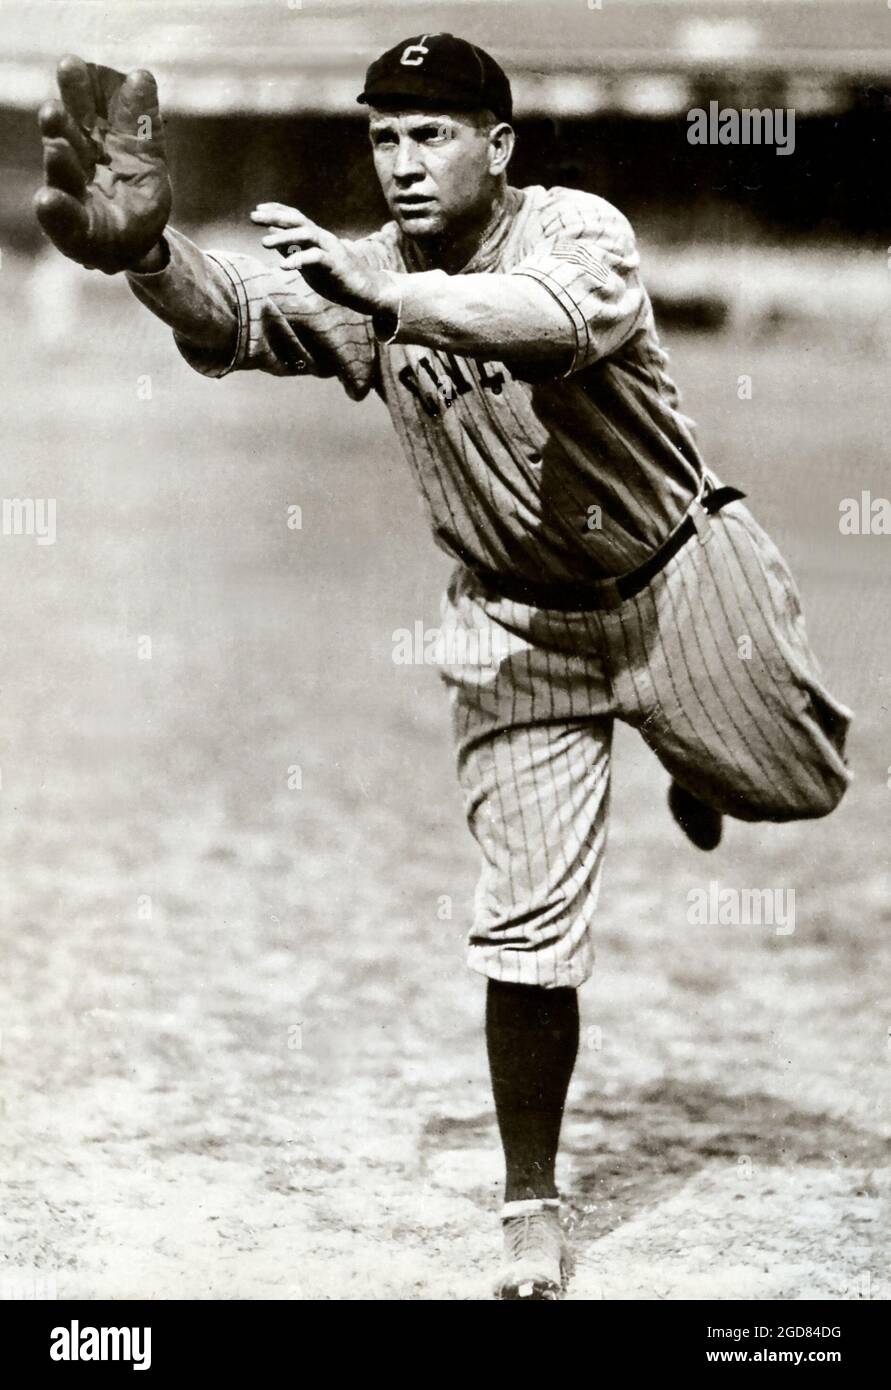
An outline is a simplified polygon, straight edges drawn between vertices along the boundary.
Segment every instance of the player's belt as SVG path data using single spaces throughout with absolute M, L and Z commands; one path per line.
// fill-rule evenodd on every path
M 485 587 L 500 597 L 532 606 L 564 612 L 578 612 L 613 608 L 642 591 L 699 529 L 702 523 L 698 512 L 700 508 L 711 516 L 731 502 L 742 499 L 747 495 L 736 487 L 723 485 L 714 489 L 707 483 L 704 492 L 691 506 L 685 517 L 661 546 L 638 567 L 620 576 L 590 582 L 574 581 L 539 583 L 515 576 L 508 576 L 474 565 L 469 567 Z

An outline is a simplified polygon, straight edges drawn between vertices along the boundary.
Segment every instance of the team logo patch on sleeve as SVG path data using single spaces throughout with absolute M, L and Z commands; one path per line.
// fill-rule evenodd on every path
M 551 254 L 558 259 L 577 265 L 584 270 L 600 283 L 606 286 L 609 278 L 609 270 L 605 264 L 594 256 L 582 243 L 574 242 L 564 242 L 556 245 L 552 250 Z

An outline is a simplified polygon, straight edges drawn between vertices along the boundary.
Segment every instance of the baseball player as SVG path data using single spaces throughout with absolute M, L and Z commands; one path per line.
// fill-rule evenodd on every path
M 557 1300 L 571 1271 L 554 1174 L 562 1114 L 578 1046 L 577 990 L 592 969 L 591 938 L 606 840 L 611 734 L 617 717 L 637 728 L 670 776 L 670 810 L 691 839 L 704 850 L 719 843 L 723 816 L 776 822 L 827 815 L 850 781 L 843 752 L 851 714 L 824 689 L 807 639 L 797 589 L 780 554 L 740 500 L 702 461 L 660 348 L 631 228 L 622 214 L 597 195 L 560 187 L 512 187 L 507 177 L 514 139 L 510 82 L 489 54 L 450 34 L 423 34 L 402 41 L 370 65 L 359 101 L 367 108 L 372 157 L 393 220 L 361 241 L 339 238 L 291 206 L 264 203 L 251 214 L 277 259 L 203 251 L 168 226 L 170 190 L 155 82 L 147 71 L 122 75 L 68 57 L 59 66 L 60 98 L 41 109 L 47 185 L 36 197 L 39 220 L 60 251 L 91 268 L 126 273 L 135 296 L 172 328 L 178 348 L 192 366 L 211 378 L 253 368 L 281 376 L 336 376 L 354 401 L 374 391 L 383 399 L 424 499 L 435 539 L 456 561 L 443 606 L 442 674 L 450 693 L 460 785 L 483 863 L 468 946 L 469 965 L 487 977 L 486 1034 L 495 1107 L 505 1155 L 504 1259 L 495 1294 L 504 1299 Z

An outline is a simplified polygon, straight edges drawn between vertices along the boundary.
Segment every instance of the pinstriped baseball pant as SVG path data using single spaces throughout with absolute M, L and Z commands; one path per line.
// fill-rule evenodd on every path
M 547 611 L 489 594 L 463 565 L 454 572 L 444 603 L 439 670 L 450 690 L 459 775 L 468 822 L 483 855 L 467 958 L 471 968 L 497 980 L 554 987 L 579 985 L 590 975 L 593 959 L 591 934 L 605 849 L 613 720 L 619 718 L 636 727 L 672 777 L 720 811 L 740 819 L 780 821 L 823 816 L 838 804 L 850 780 L 843 753 L 851 714 L 825 690 L 808 642 L 797 587 L 777 549 L 741 502 L 733 502 L 712 516 L 640 593 L 612 608 L 570 613 Z

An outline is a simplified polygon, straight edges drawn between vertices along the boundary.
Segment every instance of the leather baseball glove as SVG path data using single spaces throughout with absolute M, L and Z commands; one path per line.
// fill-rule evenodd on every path
M 169 217 L 172 197 L 156 83 L 151 73 L 140 69 L 126 75 L 69 55 L 58 63 L 57 78 L 61 100 L 46 101 L 38 114 L 44 149 L 45 186 L 35 195 L 35 210 L 41 226 L 60 251 L 85 266 L 111 274 L 134 266 L 157 245 Z

